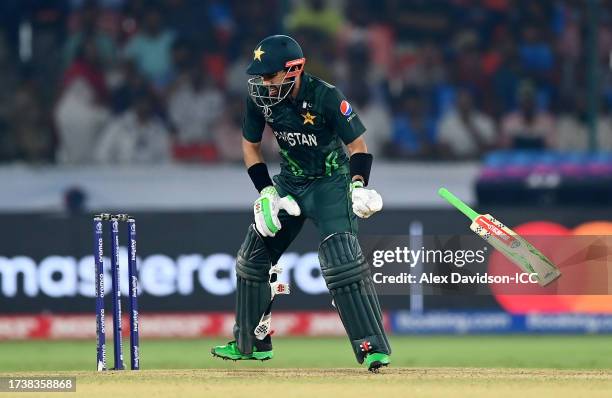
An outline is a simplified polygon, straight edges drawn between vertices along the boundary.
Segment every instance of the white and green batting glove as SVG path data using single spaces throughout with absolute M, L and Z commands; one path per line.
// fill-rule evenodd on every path
M 273 186 L 267 186 L 260 193 L 260 197 L 255 201 L 253 207 L 254 211 L 255 225 L 258 232 L 265 237 L 273 237 L 281 228 L 281 224 L 278 218 L 278 212 L 282 209 L 286 211 L 289 215 L 298 216 L 301 214 L 301 209 L 292 196 L 288 195 L 282 198 L 278 194 L 276 190 Z
M 380 211 L 382 209 L 383 205 L 382 197 L 374 190 L 364 188 L 363 182 L 359 180 L 351 182 L 351 195 L 353 212 L 360 218 L 367 218 L 376 212 Z

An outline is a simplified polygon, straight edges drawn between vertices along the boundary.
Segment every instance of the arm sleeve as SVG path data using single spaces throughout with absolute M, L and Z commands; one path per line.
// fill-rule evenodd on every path
M 325 101 L 326 113 L 326 119 L 332 128 L 345 144 L 349 144 L 364 133 L 366 129 L 355 111 L 340 90 L 334 87 L 328 91 Z
M 242 126 L 243 136 L 247 141 L 254 143 L 260 142 L 262 138 L 264 128 L 266 123 L 261 111 L 249 97 L 246 98 L 246 108 Z

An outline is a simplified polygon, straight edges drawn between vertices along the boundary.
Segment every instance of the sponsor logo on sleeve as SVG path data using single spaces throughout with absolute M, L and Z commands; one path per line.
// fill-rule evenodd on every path
M 343 100 L 340 104 L 340 110 L 341 114 L 348 117 L 352 112 L 353 110 L 349 102 L 345 100 Z

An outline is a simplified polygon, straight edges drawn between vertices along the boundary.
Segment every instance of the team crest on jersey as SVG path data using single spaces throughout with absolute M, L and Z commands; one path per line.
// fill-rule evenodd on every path
M 303 122 L 304 125 L 309 124 L 313 125 L 314 127 L 316 116 L 311 114 L 309 113 L 311 112 L 306 112 L 305 114 L 301 114 L 302 118 L 304 119 Z
M 343 115 L 348 117 L 352 112 L 353 111 L 351 106 L 349 102 L 345 100 L 343 100 L 340 104 L 340 111 L 342 114 Z

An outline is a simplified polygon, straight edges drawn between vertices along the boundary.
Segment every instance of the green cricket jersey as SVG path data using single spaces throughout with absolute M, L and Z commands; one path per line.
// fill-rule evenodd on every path
M 266 123 L 271 127 L 279 145 L 282 158 L 281 167 L 281 175 L 289 175 L 297 177 L 314 178 L 330 175 L 337 172 L 348 174 L 348 158 L 341 143 L 348 144 L 364 133 L 365 127 L 342 93 L 335 87 L 314 76 L 304 73 L 296 99 L 288 97 L 270 108 L 271 114 L 265 118 L 262 108 L 258 107 L 249 96 L 247 99 L 246 112 L 243 123 L 243 135 L 246 140 L 255 143 L 261 141 L 264 128 Z

